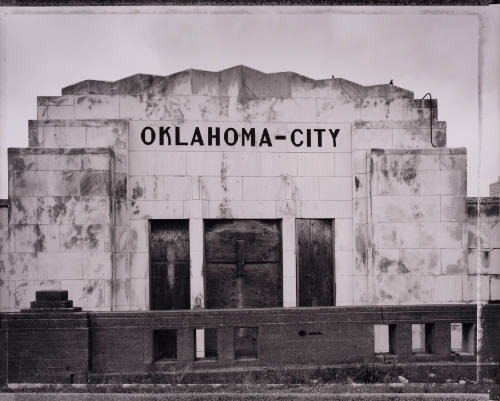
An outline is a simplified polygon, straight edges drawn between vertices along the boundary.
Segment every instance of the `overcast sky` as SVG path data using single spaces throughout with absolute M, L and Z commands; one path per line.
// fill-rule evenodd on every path
M 448 147 L 466 146 L 468 153 L 468 179 L 469 195 L 487 195 L 488 185 L 500 175 L 498 119 L 489 111 L 480 128 L 478 114 L 478 69 L 479 28 L 486 30 L 469 8 L 454 9 L 451 14 L 432 15 L 420 8 L 367 9 L 370 14 L 359 14 L 362 8 L 259 8 L 136 8 L 133 14 L 130 7 L 99 14 L 87 10 L 45 9 L 43 14 L 35 9 L 22 13 L 4 8 L 0 34 L 4 61 L 1 66 L 0 174 L 0 198 L 7 198 L 6 148 L 27 146 L 27 120 L 36 118 L 36 96 L 60 95 L 61 88 L 85 79 L 114 80 L 138 73 L 165 75 L 189 68 L 195 68 L 215 71 L 241 64 L 266 72 L 293 71 L 317 79 L 329 78 L 332 74 L 364 85 L 388 83 L 391 78 L 397 85 L 413 91 L 417 99 L 429 91 L 439 101 L 439 119 L 448 122 Z M 483 88 L 483 108 L 498 112 L 499 82 L 491 71 L 483 75 L 487 81 Z M 487 49 L 488 68 L 499 67 L 498 54 L 490 55 L 491 48 L 499 43 L 491 40 L 491 28 L 488 24 L 482 50 Z M 479 128 L 483 131 L 483 151 L 479 156 Z M 498 18 L 498 6 L 492 18 Z M 484 6 L 480 12 L 489 14 Z

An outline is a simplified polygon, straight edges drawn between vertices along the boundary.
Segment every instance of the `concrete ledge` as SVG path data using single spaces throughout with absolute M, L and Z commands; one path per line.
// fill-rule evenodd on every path
M 93 127 L 114 126 L 121 125 L 126 126 L 129 120 L 121 119 L 60 119 L 48 119 L 44 120 L 29 120 L 29 126 L 44 127 L 48 126 L 53 127 Z
M 388 149 L 372 148 L 371 153 L 375 155 L 457 155 L 466 154 L 467 152 L 465 147 L 461 147 L 459 148 L 431 148 L 409 149 Z
M 33 147 L 29 148 L 8 148 L 8 156 L 29 155 L 67 155 L 90 154 L 113 154 L 113 150 L 110 148 L 42 148 Z

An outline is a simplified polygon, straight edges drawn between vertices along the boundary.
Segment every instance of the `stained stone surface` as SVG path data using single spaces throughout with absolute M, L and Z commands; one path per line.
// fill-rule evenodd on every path
M 369 290 L 372 303 L 392 304 L 396 298 L 404 302 L 431 303 L 468 301 L 462 284 L 467 275 L 467 224 L 465 212 L 466 202 L 466 149 L 443 149 L 407 150 L 371 149 L 370 178 L 371 194 L 368 205 L 373 222 L 373 240 L 370 253 L 373 257 Z
M 282 220 L 283 306 L 296 306 L 296 255 L 295 218 L 335 218 L 335 254 L 336 305 L 471 302 L 475 275 L 474 252 L 480 252 L 489 270 L 480 272 L 489 290 L 484 299 L 500 299 L 496 248 L 477 250 L 473 219 L 468 218 L 466 191 L 466 155 L 463 149 L 446 149 L 446 123 L 438 120 L 437 101 L 414 99 L 411 91 L 391 85 L 363 86 L 341 78 L 314 80 L 292 72 L 266 74 L 241 65 L 218 72 L 187 70 L 167 76 L 135 75 L 114 82 L 83 81 L 62 89 L 62 96 L 38 96 L 37 120 L 28 122 L 29 148 L 9 151 L 9 209 L 0 207 L 0 309 L 13 310 L 29 306 L 37 289 L 66 289 L 75 305 L 91 310 L 137 310 L 149 308 L 149 273 L 148 224 L 150 219 L 189 219 L 191 270 L 191 307 L 202 308 L 204 300 L 203 259 L 203 218 L 269 218 Z M 268 130 L 274 135 L 289 135 L 293 129 L 340 129 L 336 146 L 295 147 L 288 141 L 274 141 L 273 147 L 230 146 L 223 142 L 218 146 L 144 144 L 140 135 L 146 125 L 158 133 L 161 127 L 178 127 L 182 133 L 192 133 L 197 127 L 205 133 L 209 127 Z M 489 246 L 498 242 L 498 216 L 481 225 L 480 243 Z
M 104 300 L 104 281 L 111 278 L 111 267 L 103 274 L 104 266 L 83 262 L 99 253 L 108 254 L 111 261 L 112 248 L 110 243 L 112 218 L 111 200 L 113 165 L 113 151 L 108 148 L 13 148 L 9 149 L 9 178 L 15 182 L 9 189 L 10 208 L 9 221 L 10 246 L 0 257 L 0 271 L 7 280 L 1 279 L 9 288 L 4 309 L 27 308 L 34 299 L 35 290 L 68 290 L 78 307 L 110 307 Z M 76 293 L 70 285 L 72 281 L 80 283 L 82 291 Z

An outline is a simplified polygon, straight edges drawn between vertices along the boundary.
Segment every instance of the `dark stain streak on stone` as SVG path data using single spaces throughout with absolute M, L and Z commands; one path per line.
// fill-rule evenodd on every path
M 122 179 L 120 179 L 115 182 L 115 197 L 119 199 L 125 199 L 127 195 L 127 178 L 125 177 Z
M 402 171 L 402 177 L 405 182 L 410 183 L 414 181 L 416 177 L 417 173 L 415 168 L 411 167 L 412 168 L 407 168 Z
M 96 225 L 89 225 L 87 228 L 87 237 L 90 248 L 94 249 L 98 247 L 99 241 L 96 235 L 96 234 L 98 230 L 98 226 Z
M 385 273 L 387 273 L 390 265 L 394 264 L 392 263 L 394 262 L 389 259 L 384 257 L 384 259 L 383 257 L 379 263 L 379 266 L 380 272 Z
M 398 267 L 397 272 L 400 274 L 405 274 L 410 272 L 408 268 L 405 265 L 405 264 L 400 261 L 397 262 Z
M 358 177 L 356 175 L 355 177 L 355 185 L 356 191 L 358 190 L 360 185 L 360 181 Z
M 137 184 L 136 185 L 132 190 L 132 194 L 131 198 L 134 200 L 136 200 L 144 195 L 144 189 Z M 131 205 L 133 206 L 135 203 L 135 202 Z
M 11 159 L 11 163 L 14 170 L 25 170 L 25 163 L 24 158 L 20 157 L 16 157 Z
M 37 237 L 34 245 L 37 252 L 42 252 L 46 249 L 45 240 L 45 236 L 40 230 L 40 229 L 39 225 L 36 225 L 36 237 Z

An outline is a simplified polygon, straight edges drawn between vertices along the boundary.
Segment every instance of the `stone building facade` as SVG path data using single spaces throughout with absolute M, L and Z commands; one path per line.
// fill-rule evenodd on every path
M 137 310 L 181 308 L 336 305 L 340 306 L 486 302 L 500 299 L 500 231 L 498 198 L 467 199 L 467 158 L 465 148 L 446 148 L 446 123 L 438 120 L 437 101 L 414 99 L 413 92 L 391 85 L 364 86 L 342 79 L 313 80 L 291 72 L 267 74 L 240 65 L 220 72 L 188 70 L 167 76 L 136 75 L 114 82 L 84 81 L 62 89 L 62 96 L 38 97 L 38 119 L 29 123 L 29 147 L 9 149 L 9 200 L 0 206 L 0 308 L 5 312 L 27 307 L 40 289 L 67 289 L 74 304 L 88 310 Z

